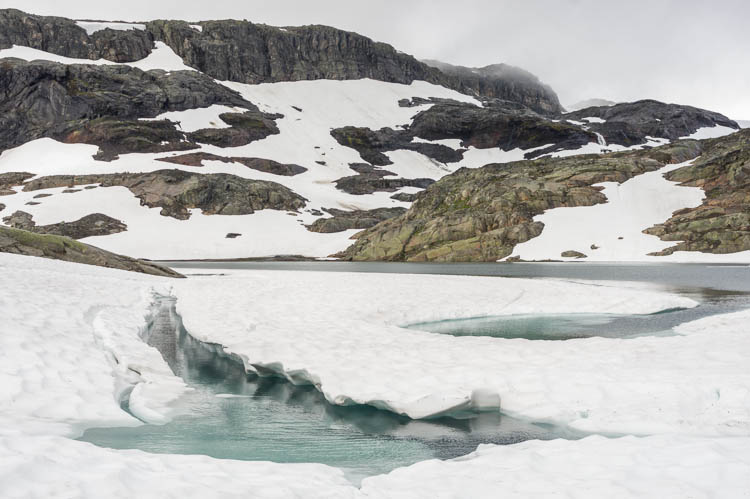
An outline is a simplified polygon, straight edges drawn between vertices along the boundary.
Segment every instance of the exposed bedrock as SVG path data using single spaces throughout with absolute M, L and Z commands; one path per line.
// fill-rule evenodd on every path
M 69 237 L 73 239 L 82 239 L 87 237 L 109 235 L 126 231 L 128 226 L 121 221 L 100 213 L 90 214 L 71 222 L 61 222 L 53 224 L 39 226 L 34 222 L 31 214 L 21 211 L 17 211 L 12 214 L 3 218 L 3 222 L 11 227 L 25 230 L 41 234 L 51 234 Z
M 499 148 L 506 151 L 518 148 L 527 149 L 550 145 L 550 147 L 527 153 L 526 157 L 531 158 L 559 149 L 574 149 L 596 140 L 596 135 L 570 123 L 552 121 L 521 105 L 499 100 L 488 100 L 483 107 L 450 100 L 439 100 L 428 109 L 417 114 L 410 125 L 404 131 L 385 128 L 378 130 L 354 127 L 344 127 L 332 130 L 331 134 L 340 144 L 358 150 L 362 159 L 374 165 L 384 166 L 392 163 L 384 153 L 390 151 L 402 149 L 415 151 L 443 163 L 459 162 L 463 157 L 463 149 L 455 150 L 444 145 L 412 141 L 416 138 L 428 140 L 459 139 L 463 147 L 490 148 Z
M 0 226 L 0 252 L 48 258 L 72 262 L 99 266 L 143 273 L 165 277 L 185 277 L 180 274 L 168 268 L 153 263 L 116 254 L 74 240 L 70 238 L 57 235 L 45 234 L 39 234 L 19 229 Z
M 642 100 L 636 102 L 586 108 L 566 114 L 561 118 L 581 121 L 585 118 L 590 117 L 602 119 L 605 123 L 590 123 L 586 125 L 591 130 L 601 134 L 607 142 L 628 146 L 645 143 L 647 136 L 673 140 L 690 135 L 702 127 L 722 126 L 739 129 L 737 123 L 719 113 L 684 105 L 668 104 L 653 100 Z
M 499 148 L 506 151 L 517 148 L 528 149 L 553 144 L 552 150 L 561 148 L 574 149 L 596 140 L 595 135 L 574 125 L 549 120 L 528 109 L 497 100 L 489 102 L 482 108 L 470 104 L 452 101 L 439 102 L 428 109 L 417 114 L 409 127 L 409 134 L 426 140 L 451 139 L 460 139 L 464 147 L 472 146 L 478 148 Z M 551 151 L 541 150 L 526 156 L 532 157 Z
M 699 156 L 701 149 L 700 141 L 686 141 L 656 149 L 618 153 L 599 156 L 591 155 L 487 165 L 477 169 L 463 168 L 441 179 L 421 193 L 408 211 L 402 215 L 385 221 L 359 234 L 356 242 L 337 257 L 352 260 L 431 261 L 494 261 L 510 255 L 515 245 L 537 236 L 543 231 L 543 223 L 533 221 L 534 216 L 552 208 L 567 206 L 587 206 L 606 202 L 606 198 L 594 184 L 609 181 L 622 182 L 636 175 L 661 168 L 668 163 L 677 163 Z
M 12 187 L 22 185 L 24 181 L 34 176 L 34 174 L 26 172 L 7 172 L 3 173 L 0 173 L 0 196 L 16 194 Z
M 238 162 L 252 169 L 281 176 L 292 176 L 308 171 L 304 167 L 294 164 L 283 164 L 271 160 L 259 158 L 231 157 L 225 157 L 203 152 L 198 152 L 162 158 L 157 159 L 161 161 L 188 166 L 203 166 L 203 161 L 219 161 L 225 163 Z
M 159 170 L 154 172 L 83 175 L 76 176 L 66 175 L 47 176 L 32 180 L 23 185 L 25 191 L 57 187 L 71 187 L 76 185 L 99 184 L 104 187 L 120 186 L 128 188 L 140 201 L 142 205 L 150 207 L 160 207 L 162 215 L 180 219 L 188 219 L 190 215 L 189 209 L 200 208 L 204 214 L 237 215 L 251 214 L 258 210 L 267 209 L 297 211 L 305 206 L 307 200 L 286 187 L 274 182 L 248 179 L 228 174 L 204 174 L 187 172 L 180 170 Z
M 26 46 L 67 57 L 96 60 L 101 58 L 115 62 L 130 62 L 144 58 L 151 52 L 153 45 L 153 37 L 145 30 L 119 30 L 105 29 L 88 35 L 86 31 L 72 20 L 59 17 L 31 15 L 15 9 L 0 9 L 0 49 L 17 45 Z
M 167 73 L 160 70 L 144 71 L 127 66 L 66 65 L 47 61 L 28 62 L 17 59 L 1 59 L 0 67 L 0 150 L 18 145 L 42 137 L 62 138 L 84 127 L 89 120 L 106 119 L 118 121 L 130 121 L 139 118 L 151 118 L 168 111 L 179 111 L 218 104 L 248 108 L 248 112 L 238 117 L 229 116 L 233 128 L 224 130 L 240 129 L 265 130 L 265 135 L 278 132 L 272 120 L 277 116 L 263 114 L 251 103 L 242 98 L 239 94 L 215 82 L 209 77 L 193 71 L 178 71 Z
M 676 251 L 698 251 L 710 253 L 729 253 L 750 250 L 750 130 L 743 130 L 728 136 L 704 141 L 704 153 L 692 164 L 665 174 L 668 179 L 686 185 L 703 188 L 706 197 L 700 206 L 677 211 L 669 220 L 645 231 L 666 241 L 680 241 L 675 245 L 657 254 L 670 254 Z
M 347 211 L 330 208 L 324 208 L 323 210 L 332 216 L 329 218 L 322 218 L 307 226 L 308 230 L 313 232 L 328 233 L 333 233 L 351 229 L 366 229 L 372 227 L 382 221 L 403 214 L 407 208 L 395 207 L 393 208 L 379 208 L 371 210 L 361 210 Z
M 412 142 L 415 135 L 405 130 L 394 130 L 390 128 L 383 128 L 376 130 L 360 127 L 349 126 L 331 130 L 331 134 L 341 145 L 353 148 L 359 152 L 363 160 L 377 166 L 385 166 L 393 163 L 383 152 L 398 150 L 411 150 L 420 153 L 437 161 L 445 163 L 459 162 L 463 157 L 463 151 L 457 151 L 444 145 L 419 142 Z
M 366 173 L 352 176 L 343 177 L 335 181 L 336 188 L 350 194 L 359 195 L 371 194 L 375 192 L 393 192 L 404 187 L 414 187 L 423 189 L 436 182 L 429 178 L 420 178 L 412 179 L 383 177 L 376 173 Z

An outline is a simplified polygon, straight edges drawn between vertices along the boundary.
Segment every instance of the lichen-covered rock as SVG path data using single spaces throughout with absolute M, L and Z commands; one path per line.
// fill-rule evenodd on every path
M 705 191 L 706 198 L 700 206 L 676 211 L 670 219 L 643 232 L 657 236 L 666 241 L 676 241 L 679 243 L 656 254 L 664 255 L 679 251 L 698 251 L 710 253 L 731 253 L 750 250 L 750 130 L 743 130 L 728 136 L 704 141 L 704 153 L 691 164 L 668 173 L 667 178 L 685 185 L 700 187 Z
M 607 201 L 595 184 L 607 181 L 622 182 L 636 175 L 660 168 L 669 162 L 677 162 L 700 154 L 701 147 L 699 141 L 686 141 L 657 149 L 617 153 L 600 156 L 589 155 L 489 165 L 476 169 L 463 168 L 441 179 L 421 193 L 408 211 L 361 233 L 354 244 L 337 256 L 351 260 L 432 261 L 495 261 L 510 255 L 515 245 L 537 236 L 543 231 L 543 223 L 533 221 L 534 216 L 552 208 L 567 206 L 588 206 Z
M 336 188 L 350 194 L 359 195 L 371 194 L 375 192 L 392 192 L 405 187 L 414 187 L 423 189 L 436 182 L 429 178 L 419 178 L 413 179 L 384 177 L 376 173 L 364 173 L 340 178 L 335 181 Z
M 568 258 L 573 258 L 580 259 L 585 258 L 588 256 L 587 255 L 578 251 L 572 250 L 566 250 L 561 253 L 561 257 Z
M 24 181 L 34 176 L 34 174 L 26 172 L 6 172 L 4 173 L 0 173 L 0 196 L 12 195 L 16 193 L 11 187 L 22 185 Z
M 127 173 L 73 176 L 69 175 L 48 176 L 34 179 L 24 184 L 24 191 L 30 191 L 48 188 L 99 183 L 102 187 L 121 186 L 128 188 L 145 206 L 162 208 L 161 215 L 187 220 L 190 216 L 189 208 L 200 208 L 204 214 L 238 215 L 253 214 L 256 210 L 269 209 L 289 211 L 298 211 L 305 206 L 306 200 L 286 187 L 274 182 L 248 179 L 228 174 L 202 174 L 176 170 L 160 170 L 146 173 Z
M 34 256 L 131 271 L 165 277 L 185 277 L 180 274 L 168 268 L 153 263 L 116 254 L 74 240 L 67 237 L 48 234 L 39 234 L 19 229 L 0 226 L 0 252 Z
M 39 226 L 34 222 L 31 214 L 21 211 L 17 211 L 11 215 L 3 218 L 4 223 L 11 227 L 25 230 L 41 234 L 51 234 L 69 237 L 73 239 L 82 239 L 87 237 L 109 235 L 121 232 L 127 230 L 127 225 L 118 220 L 103 214 L 99 213 L 90 214 L 71 222 L 61 222 L 53 224 Z
M 331 217 L 318 219 L 312 224 L 307 226 L 308 230 L 313 232 L 328 233 L 333 233 L 351 229 L 366 229 L 372 227 L 382 221 L 403 214 L 407 208 L 395 207 L 393 208 L 379 208 L 371 210 L 361 210 L 347 211 L 336 209 L 323 209 L 332 216 Z

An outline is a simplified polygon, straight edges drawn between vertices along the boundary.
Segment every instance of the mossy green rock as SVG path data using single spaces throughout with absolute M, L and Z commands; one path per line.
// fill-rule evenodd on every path
M 23 230 L 0 226 L 0 252 L 40 257 L 137 272 L 166 277 L 185 277 L 180 274 L 168 268 L 150 262 L 139 260 L 105 251 L 90 245 L 81 243 L 67 237 L 55 235 L 39 234 Z
M 412 206 L 405 214 L 385 221 L 359 234 L 356 243 L 337 256 L 351 260 L 430 261 L 495 261 L 510 255 L 515 245 L 537 236 L 543 231 L 543 223 L 533 221 L 534 216 L 552 208 L 567 206 L 588 206 L 605 202 L 606 198 L 594 184 L 608 181 L 623 182 L 636 175 L 661 168 L 666 164 L 684 161 L 700 155 L 701 145 L 698 141 L 685 141 L 680 143 L 651 150 L 636 151 L 598 156 L 592 155 L 488 165 L 477 169 L 462 169 L 443 178 L 422 192 Z

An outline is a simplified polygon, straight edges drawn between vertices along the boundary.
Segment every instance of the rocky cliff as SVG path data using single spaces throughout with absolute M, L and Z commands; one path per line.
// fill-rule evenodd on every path
M 145 30 L 123 30 L 103 29 L 90 35 L 72 20 L 64 18 L 32 15 L 13 9 L 0 10 L 0 49 L 18 44 L 69 57 L 127 62 L 142 59 L 150 53 L 154 41 L 162 41 L 183 58 L 186 64 L 216 79 L 250 83 L 323 79 L 338 80 L 368 78 L 382 81 L 408 84 L 415 80 L 424 80 L 474 95 L 501 98 L 522 103 L 540 112 L 553 113 L 561 111 L 557 97 L 550 88 L 542 84 L 532 74 L 504 65 L 487 66 L 480 79 L 470 72 L 437 69 L 395 49 L 390 45 L 374 41 L 359 34 L 321 25 L 281 28 L 235 20 L 205 21 L 191 25 L 184 21 L 160 20 L 145 23 Z

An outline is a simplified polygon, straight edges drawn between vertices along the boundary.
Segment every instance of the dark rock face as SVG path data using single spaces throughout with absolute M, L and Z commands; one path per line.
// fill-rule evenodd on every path
M 72 222 L 63 222 L 41 226 L 37 226 L 33 219 L 31 214 L 22 211 L 18 211 L 3 219 L 8 226 L 41 234 L 51 234 L 69 237 L 73 239 L 82 239 L 86 237 L 108 235 L 118 233 L 127 230 L 127 225 L 118 220 L 100 213 L 91 214 Z
M 393 208 L 379 208 L 365 211 L 361 210 L 347 211 L 336 209 L 323 209 L 333 217 L 329 218 L 324 218 L 316 220 L 313 224 L 307 226 L 308 230 L 313 232 L 328 233 L 333 233 L 351 229 L 366 229 L 374 226 L 380 222 L 402 214 L 407 210 L 404 208 L 397 207 Z
M 358 235 L 357 241 L 338 257 L 351 260 L 428 261 L 495 261 L 510 255 L 515 245 L 537 236 L 542 232 L 543 223 L 533 221 L 534 216 L 552 208 L 566 206 L 588 206 L 605 202 L 605 198 L 594 184 L 606 181 L 622 182 L 636 175 L 661 168 L 664 164 L 694 158 L 700 154 L 701 144 L 697 141 L 687 141 L 651 150 L 626 152 L 599 156 L 592 155 L 563 158 L 552 158 L 487 166 L 477 169 L 463 168 L 443 178 L 423 191 L 405 214 L 385 221 Z
M 225 163 L 236 162 L 243 164 L 249 168 L 268 173 L 285 176 L 293 176 L 307 171 L 307 169 L 301 166 L 293 164 L 284 164 L 276 162 L 272 160 L 258 158 L 226 157 L 203 152 L 199 152 L 157 159 L 166 162 L 188 166 L 203 166 L 202 162 L 208 160 L 220 161 Z
M 228 174 L 202 174 L 187 172 L 180 170 L 160 170 L 147 173 L 132 173 L 70 176 L 66 175 L 50 176 L 32 180 L 23 185 L 25 191 L 49 188 L 100 183 L 103 187 L 120 186 L 127 187 L 145 206 L 162 208 L 161 214 L 179 219 L 186 219 L 190 218 L 189 208 L 200 208 L 204 214 L 238 215 L 253 214 L 256 210 L 269 209 L 289 211 L 297 211 L 304 207 L 306 200 L 286 187 L 273 182 L 246 179 Z
M 431 81 L 439 80 L 441 75 L 412 57 L 398 52 L 389 45 L 373 41 L 358 34 L 320 25 L 310 26 L 279 28 L 244 21 L 226 20 L 201 22 L 202 32 L 198 32 L 182 21 L 152 21 L 147 26 L 154 38 L 167 44 L 189 65 L 217 79 L 251 83 L 324 79 L 356 79 L 365 78 L 402 83 L 409 83 L 415 79 Z
M 89 36 L 85 30 L 69 19 L 58 17 L 30 15 L 16 9 L 0 9 L 0 49 L 8 48 L 14 45 L 21 45 L 68 57 L 95 60 L 101 58 L 115 62 L 130 62 L 145 58 L 152 50 L 153 40 L 150 34 L 143 30 L 130 30 L 126 31 L 107 29 L 96 32 Z
M 637 102 L 616 104 L 611 106 L 590 107 L 566 114 L 562 118 L 579 121 L 587 117 L 595 117 L 605 120 L 605 123 L 591 123 L 588 127 L 593 131 L 601 134 L 607 142 L 628 146 L 645 143 L 647 136 L 663 138 L 673 140 L 690 135 L 702 127 L 724 126 L 739 129 L 737 123 L 718 113 L 688 106 L 664 103 L 652 100 L 642 100 Z
M 501 64 L 480 68 L 478 74 L 468 69 L 443 65 L 438 69 L 399 52 L 389 45 L 377 42 L 358 34 L 320 25 L 282 28 L 231 20 L 201 22 L 202 31 L 195 30 L 185 21 L 162 20 L 146 23 L 147 30 L 100 30 L 90 36 L 71 19 L 30 15 L 14 9 L 0 10 L 0 48 L 22 45 L 69 57 L 89 59 L 102 58 L 116 62 L 129 62 L 145 58 L 152 49 L 154 41 L 164 41 L 189 65 L 216 79 L 250 83 L 323 79 L 353 79 L 370 78 L 382 81 L 408 84 L 415 80 L 423 80 L 474 95 L 502 98 L 522 103 L 543 113 L 556 113 L 561 111 L 556 95 L 531 74 L 517 68 Z
M 102 118 L 85 122 L 79 127 L 59 137 L 65 143 L 82 143 L 98 145 L 100 150 L 93 157 L 101 161 L 110 161 L 118 159 L 119 154 L 130 153 L 153 153 L 180 150 L 186 150 L 198 148 L 197 144 L 185 140 L 185 135 L 177 130 L 172 122 L 164 120 L 156 121 L 122 120 L 107 118 Z
M 412 142 L 414 135 L 408 131 L 404 130 L 399 131 L 388 128 L 384 128 L 374 131 L 367 128 L 348 126 L 332 130 L 331 134 L 339 144 L 353 148 L 359 152 L 363 160 L 378 166 L 385 166 L 393 163 L 383 152 L 398 150 L 411 150 L 441 162 L 447 163 L 460 161 L 463 157 L 463 151 L 457 151 L 440 144 L 432 144 L 421 142 Z
M 41 257 L 137 272 L 164 277 L 185 277 L 170 269 L 156 264 L 119 255 L 61 236 L 48 234 L 39 234 L 23 230 L 0 226 L 0 252 Z
M 595 135 L 571 124 L 550 121 L 529 110 L 497 101 L 483 107 L 452 101 L 445 101 L 437 104 L 415 116 L 408 130 L 413 135 L 427 140 L 448 139 L 461 139 L 462 145 L 485 149 L 498 147 L 506 151 L 517 148 L 526 149 L 538 147 L 548 144 L 554 144 L 553 149 L 566 148 L 577 148 L 597 139 Z M 541 150 L 536 155 L 551 151 Z
M 120 121 L 127 121 L 139 118 L 151 118 L 168 111 L 178 111 L 221 104 L 248 108 L 259 116 L 263 116 L 256 107 L 233 91 L 196 72 L 188 71 L 166 73 L 158 70 L 146 72 L 127 66 L 66 65 L 45 61 L 26 62 L 16 59 L 2 59 L 0 63 L 0 150 L 42 137 L 63 138 L 85 126 L 87 121 L 106 117 Z
M 657 236 L 666 241 L 677 241 L 676 245 L 664 250 L 656 255 L 671 254 L 676 251 L 699 251 L 709 253 L 731 253 L 750 250 L 750 130 L 743 130 L 729 136 L 704 141 L 704 152 L 693 164 L 667 173 L 667 179 L 686 185 L 700 187 L 705 191 L 706 197 L 701 206 L 678 211 L 667 221 L 643 232 Z
M 495 64 L 479 68 L 469 68 L 461 66 L 456 66 L 433 60 L 425 60 L 427 64 L 454 78 L 456 82 L 454 88 L 464 93 L 516 102 L 520 103 L 537 112 L 544 114 L 553 114 L 561 112 L 562 108 L 555 92 L 547 85 L 542 84 L 536 76 L 522 69 L 505 64 Z
M 278 134 L 279 130 L 273 120 L 284 116 L 265 114 L 260 112 L 256 109 L 243 113 L 224 113 L 218 116 L 232 127 L 228 128 L 208 129 L 199 130 L 186 134 L 193 141 L 223 147 L 236 147 L 248 144 L 253 141 L 262 139 L 272 134 Z

